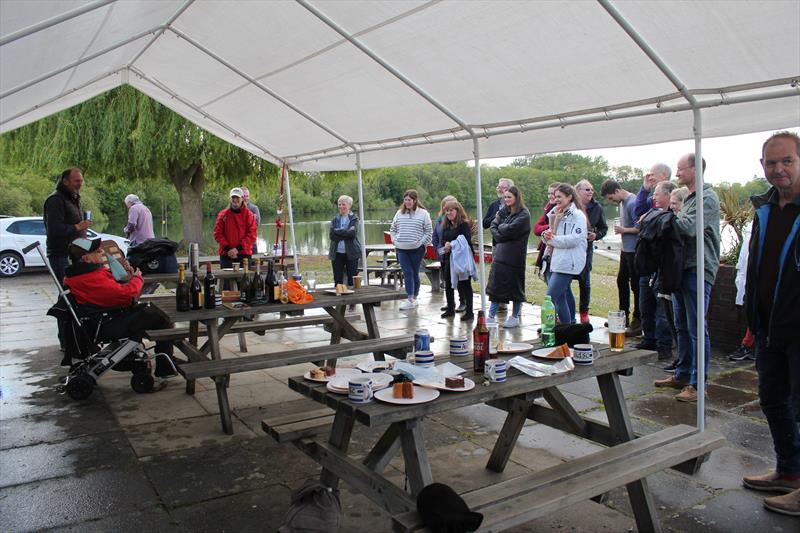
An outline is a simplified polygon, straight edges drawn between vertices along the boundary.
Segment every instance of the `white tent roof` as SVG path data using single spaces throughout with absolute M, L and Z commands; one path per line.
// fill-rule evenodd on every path
M 472 158 L 472 134 L 483 136 L 481 157 L 653 143 L 692 137 L 692 113 L 687 98 L 703 109 L 703 136 L 721 136 L 800 125 L 800 4 L 797 0 L 636 2 L 628 1 L 380 1 L 58 0 L 0 0 L 0 132 L 6 132 L 78 103 L 126 82 L 220 137 L 266 159 L 298 169 L 354 169 L 357 148 L 365 168 L 434 161 L 466 160 Z

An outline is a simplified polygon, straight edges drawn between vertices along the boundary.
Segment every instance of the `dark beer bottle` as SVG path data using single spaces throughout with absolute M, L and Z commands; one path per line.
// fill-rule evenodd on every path
M 275 282 L 274 277 L 273 264 L 271 260 L 268 260 L 267 267 L 267 272 L 265 280 L 265 295 L 269 303 L 276 303 L 275 294 Z
M 478 319 L 477 324 L 473 332 L 473 354 L 474 372 L 477 374 L 483 374 L 485 366 L 485 362 L 489 357 L 489 332 L 483 310 L 478 311 Z
M 262 300 L 264 297 L 264 281 L 261 274 L 261 260 L 256 258 L 256 271 L 254 277 L 254 296 L 256 300 Z
M 197 271 L 197 267 L 193 267 L 193 277 L 192 282 L 190 287 L 191 309 L 198 310 L 203 308 L 203 301 L 202 286 L 199 280 Z
M 185 265 L 179 265 L 179 278 L 176 290 L 176 310 L 180 312 L 190 311 L 191 306 L 191 300 L 189 287 L 186 282 L 185 275 Z
M 216 306 L 216 279 L 212 271 L 212 267 L 209 261 L 206 265 L 206 274 L 204 280 L 204 307 L 207 309 L 214 309 Z
M 250 299 L 250 288 L 249 263 L 247 257 L 242 260 L 243 264 L 243 274 L 239 281 L 240 301 L 247 303 Z

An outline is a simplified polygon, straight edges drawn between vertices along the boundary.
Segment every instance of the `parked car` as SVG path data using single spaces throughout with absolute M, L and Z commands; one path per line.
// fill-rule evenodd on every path
M 27 254 L 23 254 L 22 249 L 32 243 L 38 240 L 46 252 L 46 232 L 42 217 L 15 217 L 1 216 L 0 221 L 0 277 L 15 277 L 23 267 L 41 267 L 45 266 L 37 250 L 33 249 Z M 86 231 L 89 238 L 100 238 L 104 240 L 114 240 L 125 255 L 131 242 L 123 237 L 97 232 L 90 228 Z

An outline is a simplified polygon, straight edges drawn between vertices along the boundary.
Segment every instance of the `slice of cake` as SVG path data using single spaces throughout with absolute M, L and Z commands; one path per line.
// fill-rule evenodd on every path
M 323 379 L 326 377 L 326 373 L 324 369 L 320 368 L 315 368 L 317 369 L 312 369 L 310 372 L 310 377 L 313 379 Z
M 445 377 L 445 386 L 448 388 L 463 388 L 465 385 L 464 378 L 460 376 L 455 376 L 451 377 Z
M 558 346 L 548 354 L 548 357 L 553 358 L 564 358 L 569 356 L 570 352 L 568 344 L 564 343 L 564 344 Z
M 410 381 L 406 381 L 401 384 L 402 386 L 402 397 L 405 399 L 412 399 L 414 396 L 413 384 Z

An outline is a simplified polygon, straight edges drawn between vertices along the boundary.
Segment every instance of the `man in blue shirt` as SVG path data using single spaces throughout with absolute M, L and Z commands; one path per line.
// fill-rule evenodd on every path
M 615 233 L 621 235 L 622 247 L 620 254 L 620 267 L 617 277 L 620 310 L 624 311 L 628 325 L 626 336 L 636 336 L 642 333 L 639 306 L 639 277 L 635 274 L 634 259 L 637 237 L 639 230 L 636 226 L 637 218 L 634 213 L 635 201 L 635 196 L 623 188 L 615 180 L 606 180 L 601 186 L 601 194 L 608 200 L 619 205 L 620 221 L 613 229 Z M 633 292 L 633 319 L 630 321 L 630 296 Z

